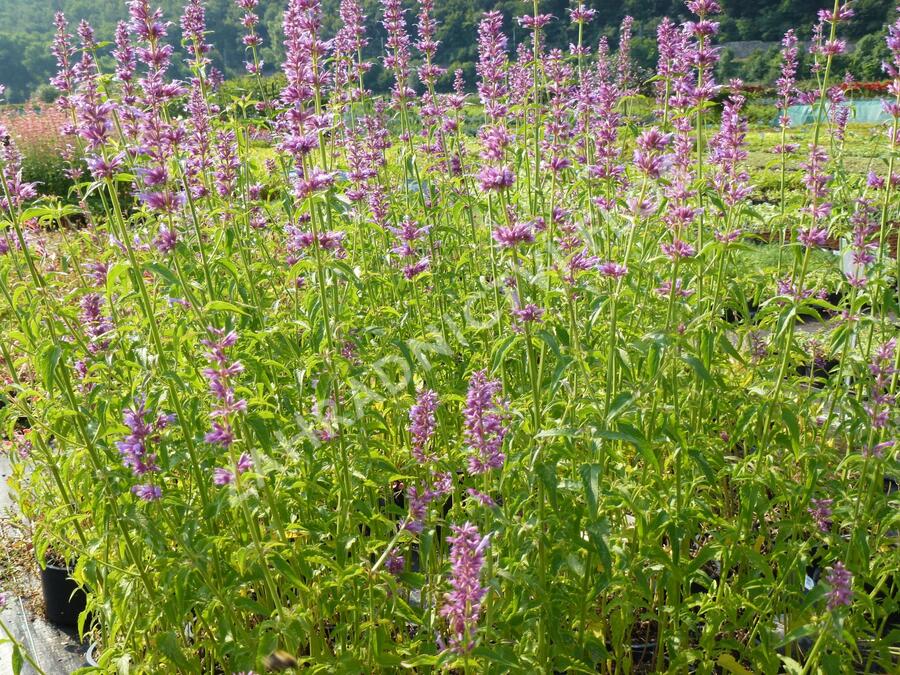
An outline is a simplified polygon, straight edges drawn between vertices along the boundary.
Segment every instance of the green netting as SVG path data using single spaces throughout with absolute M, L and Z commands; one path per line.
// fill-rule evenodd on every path
M 855 101 L 850 104 L 853 110 L 850 121 L 865 123 L 879 123 L 889 120 L 890 116 L 884 111 L 881 98 L 868 100 Z M 816 114 L 814 106 L 808 105 L 795 105 L 788 108 L 787 114 L 790 119 L 790 126 L 794 127 L 814 123 Z M 777 126 L 780 118 L 776 117 L 773 121 L 773 126 Z
M 873 100 L 858 101 L 853 103 L 854 113 L 851 121 L 862 122 L 869 122 L 874 123 L 887 121 L 892 118 L 885 112 L 881 99 Z

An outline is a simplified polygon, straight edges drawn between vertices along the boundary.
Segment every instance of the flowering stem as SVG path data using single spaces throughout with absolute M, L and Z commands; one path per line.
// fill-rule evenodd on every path
M 533 99 L 534 105 L 533 128 L 534 151 L 535 157 L 534 194 L 533 214 L 538 212 L 538 200 L 543 203 L 543 195 L 541 189 L 541 164 L 540 141 L 540 95 L 539 82 L 540 46 L 539 0 L 533 0 L 533 15 L 534 19 L 532 67 L 533 81 Z
M 818 659 L 818 655 L 822 647 L 827 636 L 832 623 L 831 615 L 829 612 L 827 622 L 827 626 L 822 630 L 820 632 L 807 658 L 801 671 L 800 675 L 806 675 L 812 671 L 812 669 L 816 664 Z
M 616 357 L 616 347 L 618 330 L 617 326 L 618 312 L 618 287 L 611 294 L 609 299 L 610 305 L 609 342 L 607 357 L 607 369 L 605 407 L 604 416 L 609 414 L 613 393 L 616 387 L 616 369 L 615 365 Z M 616 282 L 611 282 L 611 286 Z
M 768 446 L 772 434 L 769 428 L 771 419 L 772 410 L 775 406 L 780 405 L 780 395 L 786 374 L 791 352 L 796 324 L 795 312 L 788 320 L 785 338 L 783 342 L 781 362 L 777 373 L 773 391 L 769 399 L 771 403 L 766 408 L 761 434 L 761 443 L 758 452 L 757 471 L 762 472 L 762 453 Z M 796 286 L 798 294 L 803 295 L 803 285 L 808 267 L 811 251 L 811 247 L 806 247 L 802 259 L 801 268 Z M 798 297 L 794 302 L 801 302 Z
M 782 122 L 781 128 L 780 169 L 780 212 L 781 210 L 779 225 L 781 244 L 778 251 L 777 268 L 776 274 L 777 278 L 781 278 L 781 274 L 783 254 L 786 245 L 787 233 L 789 229 L 786 220 L 786 176 L 787 154 L 785 148 L 787 126 Z M 784 114 L 787 115 L 788 102 L 786 97 L 784 104 Z
M 132 282 L 139 295 L 151 337 L 161 369 L 165 375 L 169 396 L 174 408 L 191 461 L 191 465 L 204 511 L 209 503 L 209 498 L 193 439 L 193 432 L 182 407 L 177 388 L 181 384 L 176 379 L 175 373 L 170 370 L 167 353 L 160 338 L 156 315 L 144 281 L 143 276 L 127 234 L 127 229 L 113 181 L 107 177 L 106 185 L 113 207 L 115 217 L 131 268 Z
M 530 322 L 525 321 L 524 326 L 526 350 L 529 374 L 531 383 L 533 419 L 533 440 L 535 444 L 531 462 L 532 468 L 541 460 L 541 443 L 538 437 L 541 427 L 541 390 L 536 359 L 532 342 L 532 334 Z M 547 593 L 547 560 L 545 536 L 546 520 L 546 498 L 543 482 L 539 477 L 537 481 L 538 493 L 537 539 L 538 549 L 538 577 L 542 594 Z M 546 603 L 541 613 L 539 621 L 539 639 L 538 650 L 539 662 L 542 668 L 549 669 L 547 647 L 547 628 L 550 618 Z M 514 270 L 520 301 L 522 300 L 518 255 L 514 247 L 512 253 Z
M 701 259 L 697 281 L 697 289 L 700 297 L 703 297 L 704 278 L 702 260 L 704 241 L 704 195 L 705 191 L 704 178 L 704 163 L 703 158 L 705 141 L 704 136 L 704 100 L 699 100 L 696 116 L 696 129 L 697 139 L 696 143 L 697 163 L 697 183 L 698 187 L 697 194 L 699 209 L 697 221 L 697 243 L 696 248 L 697 254 Z M 702 63 L 698 67 L 698 87 L 702 88 L 704 84 L 704 67 Z M 704 49 L 705 37 L 701 34 L 698 39 L 699 45 L 699 52 L 702 53 Z

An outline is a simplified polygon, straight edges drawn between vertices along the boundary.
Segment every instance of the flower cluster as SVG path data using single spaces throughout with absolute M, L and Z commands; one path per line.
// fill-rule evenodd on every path
M 238 399 L 232 383 L 233 379 L 243 372 L 243 365 L 238 361 L 232 361 L 225 352 L 237 342 L 238 337 L 236 332 L 210 327 L 208 331 L 212 337 L 201 342 L 207 349 L 206 357 L 211 365 L 202 371 L 208 382 L 210 391 L 216 401 L 216 406 L 210 413 L 212 428 L 205 436 L 205 442 L 219 445 L 227 450 L 235 440 L 231 422 L 235 414 L 247 411 L 247 402 L 243 399 Z
M 444 600 L 439 614 L 447 620 L 450 633 L 450 648 L 459 653 L 470 651 L 474 646 L 476 632 L 481 610 L 481 606 L 486 590 L 481 584 L 480 576 L 484 561 L 484 551 L 489 541 L 489 535 L 482 537 L 475 525 L 466 522 L 463 526 L 452 526 L 453 534 L 447 539 L 451 546 L 450 552 L 451 572 L 450 584 L 452 590 L 444 595 Z
M 428 389 L 423 389 L 418 395 L 415 403 L 409 410 L 409 432 L 412 440 L 411 451 L 416 461 L 423 464 L 433 460 L 433 456 L 429 451 L 429 445 L 436 429 L 436 419 L 435 415 L 438 403 L 437 393 Z
M 833 499 L 815 499 L 810 502 L 809 513 L 813 518 L 820 531 L 827 534 L 831 530 L 832 520 L 831 521 Z
M 505 421 L 506 416 L 503 410 L 503 404 L 498 401 L 497 396 L 501 390 L 501 383 L 496 380 L 489 380 L 485 370 L 474 372 L 471 378 L 466 399 L 465 413 L 465 441 L 472 453 L 468 459 L 469 472 L 473 474 L 481 474 L 491 470 L 502 468 L 505 457 L 502 451 L 503 442 L 508 430 Z
M 143 400 L 134 408 L 124 410 L 123 420 L 130 432 L 124 439 L 116 444 L 126 467 L 130 468 L 135 476 L 143 478 L 149 474 L 154 474 L 160 471 L 155 452 L 148 445 L 159 441 L 159 432 L 166 428 L 173 418 L 166 415 L 160 415 L 150 422 L 150 413 L 147 409 Z M 155 501 L 162 497 L 162 488 L 152 481 L 132 487 L 132 492 L 144 501 Z
M 896 413 L 895 406 L 896 398 L 892 391 L 890 380 L 896 371 L 894 366 L 897 338 L 891 338 L 875 350 L 869 365 L 869 369 L 874 379 L 866 407 L 871 419 L 872 426 L 876 429 L 881 429 L 886 427 Z
M 829 610 L 835 610 L 842 606 L 847 606 L 851 605 L 853 595 L 851 586 L 853 577 L 841 561 L 837 561 L 827 575 L 827 582 L 830 588 L 827 595 L 828 599 L 827 606 Z
M 386 228 L 397 238 L 398 243 L 391 251 L 403 259 L 412 259 L 413 261 L 404 265 L 403 272 L 406 279 L 411 280 L 427 270 L 430 262 L 428 256 L 420 255 L 414 244 L 427 236 L 430 228 L 428 225 L 420 227 L 407 216 L 399 227 L 390 226 Z

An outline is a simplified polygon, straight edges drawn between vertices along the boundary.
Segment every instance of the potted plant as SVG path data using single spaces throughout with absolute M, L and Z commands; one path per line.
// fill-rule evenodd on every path
M 52 623 L 65 626 L 77 626 L 79 615 L 86 609 L 86 594 L 72 577 L 74 569 L 74 564 L 69 564 L 63 557 L 49 551 L 44 554 L 40 570 L 41 584 L 45 608 L 45 615 L 47 620 Z
M 76 557 L 68 543 L 75 540 L 74 532 L 66 525 L 60 527 L 59 520 L 47 515 L 66 508 L 56 493 L 44 465 L 37 463 L 36 458 L 53 461 L 55 447 L 52 442 L 36 456 L 28 442 L 29 452 L 20 452 L 14 459 L 29 460 L 28 464 L 24 461 L 15 461 L 9 482 L 15 496 L 24 529 L 33 542 L 35 557 L 38 564 L 46 619 L 53 624 L 70 627 L 77 627 L 79 615 L 86 609 L 87 594 L 73 578 Z

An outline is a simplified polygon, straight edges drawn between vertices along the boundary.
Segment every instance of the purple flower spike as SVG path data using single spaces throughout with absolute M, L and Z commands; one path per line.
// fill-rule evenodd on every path
M 809 514 L 813 517 L 819 529 L 824 533 L 830 532 L 832 523 L 831 519 L 833 499 L 815 499 L 810 502 L 811 505 L 808 509 Z
M 497 191 L 512 187 L 515 181 L 515 175 L 509 167 L 486 167 L 479 172 L 477 178 L 483 191 Z
M 407 86 L 410 73 L 410 40 L 406 26 L 405 11 L 400 0 L 382 0 L 383 12 L 383 24 L 388 36 L 385 46 L 387 53 L 384 58 L 384 65 L 386 69 L 393 71 L 395 78 L 393 90 L 393 98 L 396 103 L 404 102 L 415 94 Z
M 88 347 L 89 351 L 95 353 L 107 349 L 110 343 L 109 335 L 114 329 L 112 322 L 102 314 L 103 297 L 96 293 L 89 293 L 82 297 L 80 304 L 81 308 L 81 321 L 86 333 L 91 341 Z
M 409 411 L 409 432 L 412 440 L 411 452 L 417 462 L 422 463 L 432 461 L 436 458 L 428 452 L 428 446 L 435 432 L 436 426 L 435 412 L 438 404 L 438 397 L 435 391 L 425 389 L 420 392 L 415 403 Z
M 826 579 L 830 589 L 827 595 L 828 599 L 827 608 L 833 611 L 842 606 L 850 606 L 852 601 L 853 594 L 851 589 L 852 583 L 852 575 L 846 568 L 842 562 L 838 561 L 828 574 Z
M 132 470 L 135 476 L 142 476 L 146 474 L 159 471 L 156 461 L 156 455 L 147 448 L 147 444 L 155 438 L 155 434 L 160 428 L 158 424 L 148 422 L 149 412 L 142 401 L 135 409 L 126 409 L 123 414 L 124 422 L 131 432 L 128 436 L 116 444 L 123 458 L 123 463 Z
M 464 435 L 466 443 L 472 452 L 468 459 L 468 466 L 470 474 L 481 474 L 491 470 L 502 468 L 505 457 L 502 451 L 503 442 L 508 430 L 505 424 L 506 415 L 496 397 L 501 389 L 501 383 L 496 380 L 487 380 L 486 370 L 474 373 L 470 381 L 465 410 L 465 428 Z
M 613 279 L 619 279 L 623 277 L 627 274 L 627 267 L 621 264 L 611 261 L 601 263 L 597 267 L 597 269 L 602 276 Z
M 521 308 L 513 309 L 512 313 L 517 322 L 522 324 L 529 323 L 537 323 L 541 322 L 544 314 L 544 309 L 532 303 L 530 303 Z
M 676 239 L 671 244 L 667 243 L 661 244 L 661 249 L 665 256 L 674 262 L 679 259 L 691 257 L 695 255 L 695 249 L 689 244 L 682 240 Z
M 403 556 L 391 551 L 385 563 L 385 569 L 394 576 L 397 576 L 403 572 L 405 568 L 405 560 Z
M 813 227 L 806 229 L 798 230 L 797 241 L 807 248 L 820 247 L 826 245 L 828 233 L 826 229 L 817 227 Z
M 216 468 L 213 472 L 213 483 L 218 486 L 223 486 L 228 485 L 234 482 L 235 477 L 234 473 L 229 470 L 222 468 Z
M 535 239 L 534 234 L 530 227 L 527 223 L 516 222 L 509 226 L 499 226 L 494 229 L 493 237 L 501 247 L 508 248 L 514 248 L 521 244 L 528 244 L 533 243 Z
M 216 444 L 220 445 L 224 448 L 230 447 L 234 440 L 233 431 L 228 423 L 214 422 L 211 430 L 204 437 L 205 442 L 212 444 Z
M 253 469 L 254 465 L 252 457 L 247 453 L 242 453 L 239 458 L 236 467 L 238 474 L 242 474 Z
M 476 66 L 476 71 L 480 79 L 478 86 L 479 97 L 485 108 L 485 114 L 491 119 L 501 119 L 509 112 L 503 101 L 507 94 L 507 81 L 506 77 L 507 55 L 506 50 L 507 40 L 502 31 L 503 18 L 501 12 L 493 11 L 485 13 L 479 24 L 478 35 L 478 46 L 479 60 Z
M 492 508 L 496 506 L 496 502 L 488 495 L 481 492 L 473 488 L 468 488 L 467 493 L 470 497 L 476 500 L 484 506 Z
M 161 487 L 147 483 L 146 485 L 137 485 L 132 488 L 132 493 L 140 499 L 148 502 L 161 500 L 162 492 Z
M 233 385 L 232 380 L 243 372 L 243 365 L 238 361 L 230 361 L 225 351 L 237 342 L 237 334 L 234 330 L 227 333 L 223 330 L 210 327 L 208 330 L 215 339 L 206 339 L 201 342 L 207 348 L 206 357 L 212 365 L 202 371 L 209 383 L 209 390 L 217 402 L 216 406 L 210 413 L 213 428 L 205 436 L 206 442 L 228 448 L 234 440 L 233 432 L 230 423 L 232 415 L 245 412 L 247 408 L 246 400 L 237 398 Z
M 486 592 L 480 581 L 480 576 L 483 565 L 483 552 L 489 541 L 489 535 L 482 538 L 476 526 L 467 522 L 463 526 L 452 526 L 453 535 L 447 538 L 451 548 L 450 554 L 451 570 L 451 591 L 444 595 L 444 601 L 439 614 L 447 620 L 450 633 L 450 648 L 457 653 L 465 653 L 474 649 L 476 632 L 481 609 L 481 602 Z

